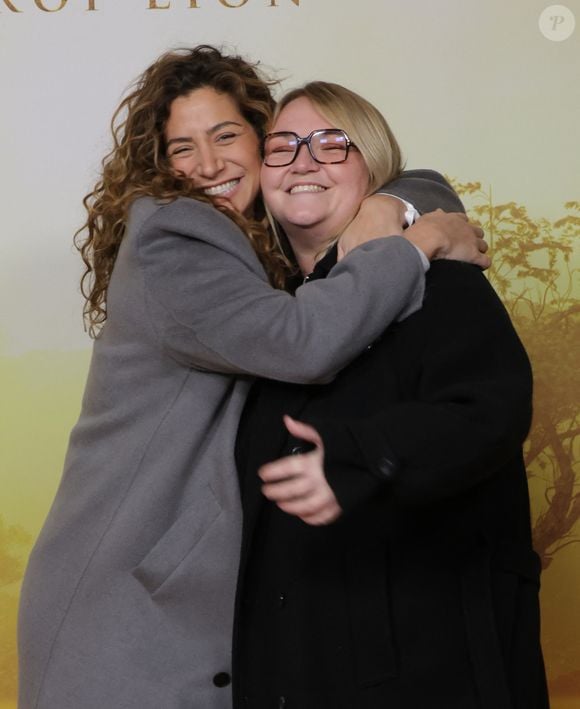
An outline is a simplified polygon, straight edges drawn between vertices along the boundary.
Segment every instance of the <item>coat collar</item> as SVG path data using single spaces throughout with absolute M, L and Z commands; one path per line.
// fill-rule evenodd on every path
M 329 249 L 329 250 L 321 260 L 317 262 L 313 271 L 308 277 L 308 281 L 322 279 L 327 277 L 332 268 L 336 265 L 338 252 L 336 244 Z

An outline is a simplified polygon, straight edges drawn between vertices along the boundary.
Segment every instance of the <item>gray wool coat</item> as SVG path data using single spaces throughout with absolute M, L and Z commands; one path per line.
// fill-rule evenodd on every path
M 108 320 L 96 342 L 79 420 L 72 432 L 62 480 L 47 520 L 32 553 L 22 589 L 19 629 L 20 668 L 20 709 L 229 709 L 232 701 L 229 683 L 234 597 L 241 538 L 241 512 L 233 449 L 240 414 L 253 375 L 301 383 L 328 380 L 395 319 L 405 317 L 420 305 L 424 287 L 423 268 L 414 247 L 401 237 L 377 240 L 355 250 L 334 268 L 329 278 L 298 290 L 296 298 L 272 288 L 247 239 L 227 217 L 205 204 L 184 198 L 163 205 L 144 197 L 134 203 L 108 291 Z M 388 191 L 413 200 L 420 209 L 459 204 L 436 174 L 427 173 L 402 179 Z

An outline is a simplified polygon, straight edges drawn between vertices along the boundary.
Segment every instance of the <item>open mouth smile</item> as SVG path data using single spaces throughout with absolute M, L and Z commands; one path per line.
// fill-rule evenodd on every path
M 220 184 L 204 188 L 203 189 L 204 194 L 211 196 L 218 196 L 223 195 L 229 192 L 235 188 L 240 182 L 241 178 L 237 178 Z
M 296 185 L 290 188 L 289 192 L 291 195 L 301 193 L 317 193 L 321 192 L 326 191 L 326 188 L 320 185 L 314 184 L 299 184 L 301 185 Z

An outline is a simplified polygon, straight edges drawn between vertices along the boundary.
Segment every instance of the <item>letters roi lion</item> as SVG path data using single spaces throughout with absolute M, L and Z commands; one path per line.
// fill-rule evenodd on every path
M 143 6 L 149 10 L 169 10 L 174 5 L 180 4 L 190 9 L 196 9 L 213 4 L 232 9 L 241 8 L 251 0 L 143 0 Z M 35 10 L 50 13 L 60 12 L 66 8 L 70 0 L 33 0 Z M 21 13 L 25 11 L 23 7 L 25 0 L 0 0 L 0 12 L 3 6 L 13 13 Z M 84 4 L 86 11 L 98 11 L 103 0 L 72 0 L 71 4 Z M 269 7 L 276 7 L 289 2 L 299 7 L 301 0 L 260 0 L 261 3 Z

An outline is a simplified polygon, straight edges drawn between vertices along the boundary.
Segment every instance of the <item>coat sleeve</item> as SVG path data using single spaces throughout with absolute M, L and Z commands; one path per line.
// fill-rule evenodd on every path
M 465 209 L 458 195 L 446 179 L 439 173 L 433 170 L 423 169 L 405 171 L 397 178 L 379 189 L 379 193 L 391 194 L 412 203 L 419 213 L 423 214 L 439 208 L 447 212 L 465 212 Z
M 271 287 L 261 266 L 248 241 L 228 218 L 213 208 L 190 199 L 180 199 L 157 209 L 143 221 L 138 234 L 138 257 L 142 271 L 149 318 L 157 337 L 170 356 L 190 366 L 210 371 L 253 375 L 295 382 L 322 381 L 331 377 L 353 358 L 393 320 L 404 317 L 420 307 L 424 290 L 424 276 L 420 260 L 412 244 L 397 236 L 370 242 L 358 248 L 333 269 L 329 278 L 298 289 L 295 297 Z
M 519 453 L 531 421 L 532 380 L 529 360 L 501 302 L 481 272 L 476 267 L 451 261 L 438 263 L 432 267 L 433 282 L 429 285 L 423 309 L 402 325 L 426 334 L 411 339 L 418 349 L 404 354 L 418 360 L 416 397 L 386 406 L 376 416 L 335 425 L 331 419 L 312 421 L 322 435 L 327 455 L 325 465 L 330 483 L 345 508 L 386 485 L 403 502 L 423 504 L 460 493 L 491 476 L 505 463 Z

